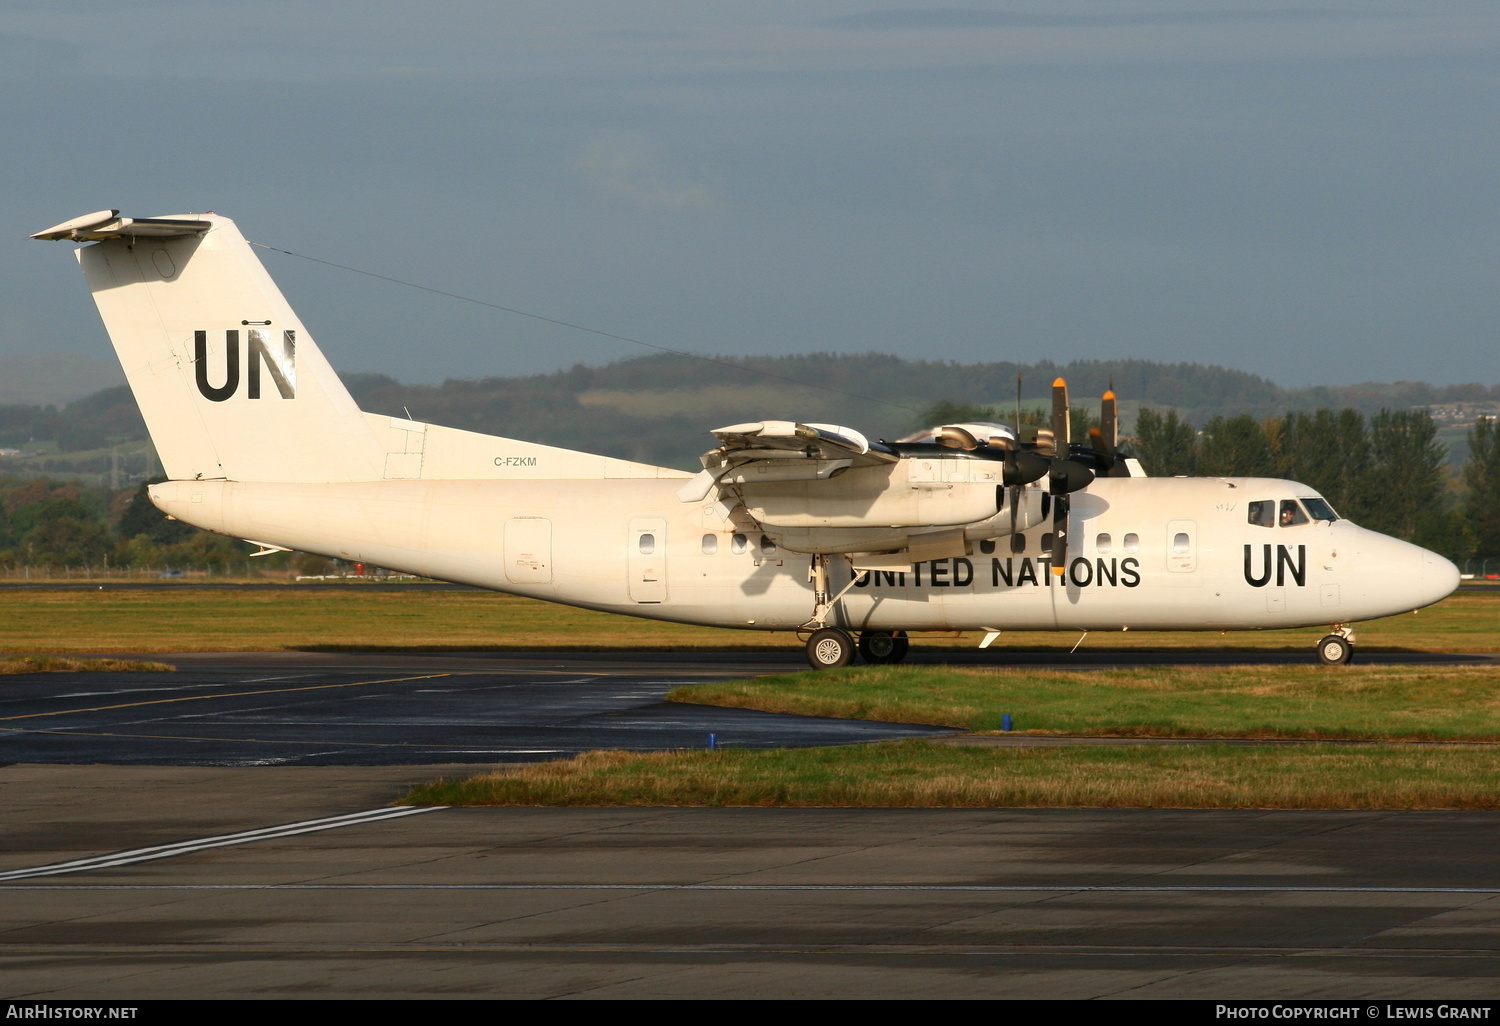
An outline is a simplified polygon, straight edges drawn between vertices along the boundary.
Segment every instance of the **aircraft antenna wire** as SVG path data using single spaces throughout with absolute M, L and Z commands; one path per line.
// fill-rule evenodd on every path
M 800 386 L 916 413 L 924 411 L 900 403 L 802 380 L 768 371 L 658 344 L 514 308 L 330 261 L 250 241 L 252 246 L 414 289 L 567 328 L 725 367 Z

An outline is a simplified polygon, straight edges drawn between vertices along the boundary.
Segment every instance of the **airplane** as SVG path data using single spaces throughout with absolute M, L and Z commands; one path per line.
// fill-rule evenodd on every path
M 843 425 L 770 420 L 718 427 L 698 474 L 361 411 L 231 219 L 212 213 L 132 219 L 109 209 L 72 219 L 31 237 L 85 243 L 75 253 L 169 479 L 147 491 L 154 505 L 184 523 L 258 544 L 260 553 L 297 550 L 579 607 L 659 620 L 761 631 L 797 631 L 813 668 L 901 661 L 914 633 L 983 631 L 982 649 L 1005 631 L 1237 631 L 1329 625 L 1315 652 L 1323 664 L 1345 664 L 1354 656 L 1354 623 L 1434 604 L 1457 588 L 1459 570 L 1444 557 L 1342 520 L 1315 490 L 1294 481 L 1257 478 L 1153 478 L 1117 447 L 1113 394 L 1087 444 L 1069 444 L 1066 383 L 1054 382 L 1052 424 L 1027 442 L 999 423 L 940 425 L 913 440 L 875 441 Z

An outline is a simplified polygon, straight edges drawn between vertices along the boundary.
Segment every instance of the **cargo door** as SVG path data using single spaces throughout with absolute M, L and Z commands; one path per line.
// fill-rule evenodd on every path
M 504 558 L 507 581 L 518 584 L 545 584 L 552 582 L 551 547 L 551 526 L 549 520 L 542 518 L 514 518 L 506 522 L 504 530 Z

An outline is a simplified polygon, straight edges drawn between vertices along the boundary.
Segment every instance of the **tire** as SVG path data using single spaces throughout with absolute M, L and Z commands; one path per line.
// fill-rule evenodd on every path
M 902 662 L 909 652 L 910 643 L 904 631 L 865 631 L 860 634 L 858 642 L 858 651 L 863 660 L 872 664 L 892 664 Z
M 1353 646 L 1344 638 L 1337 635 L 1327 635 L 1319 642 L 1317 648 L 1317 653 L 1320 660 L 1324 665 L 1341 665 L 1348 664 L 1353 658 Z
M 806 654 L 810 666 L 815 669 L 830 669 L 842 667 L 850 663 L 854 655 L 855 647 L 852 639 L 849 634 L 839 628 L 824 628 L 814 632 L 806 643 Z

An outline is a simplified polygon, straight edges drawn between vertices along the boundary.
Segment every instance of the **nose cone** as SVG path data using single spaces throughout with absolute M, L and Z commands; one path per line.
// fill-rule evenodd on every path
M 1417 608 L 1437 602 L 1453 593 L 1460 581 L 1460 572 L 1453 562 L 1435 553 L 1425 550 L 1419 550 L 1421 555 L 1416 587 L 1420 597 L 1412 608 Z
M 1343 581 L 1341 610 L 1351 620 L 1373 619 L 1408 612 L 1441 601 L 1458 588 L 1459 569 L 1448 559 L 1415 545 L 1349 524 L 1335 538 L 1339 553 L 1339 577 Z

